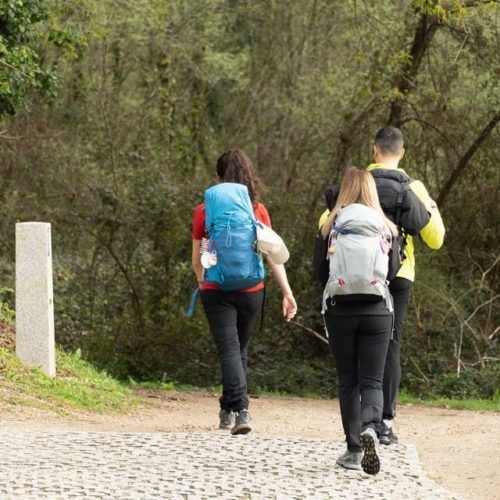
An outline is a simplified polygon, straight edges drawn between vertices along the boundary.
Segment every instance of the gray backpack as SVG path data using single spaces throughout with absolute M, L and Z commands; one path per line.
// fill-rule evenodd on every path
M 391 297 L 388 288 L 387 278 L 389 261 L 388 256 L 390 248 L 391 235 L 385 225 L 382 217 L 376 210 L 361 204 L 352 204 L 340 209 L 330 235 L 328 244 L 329 276 L 323 295 L 323 314 L 327 307 L 327 299 L 331 298 L 333 302 L 350 301 L 370 301 L 385 300 L 389 311 L 393 310 Z

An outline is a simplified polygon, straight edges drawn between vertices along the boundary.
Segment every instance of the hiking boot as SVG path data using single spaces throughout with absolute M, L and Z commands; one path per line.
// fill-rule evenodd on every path
M 235 424 L 231 431 L 231 435 L 243 434 L 247 434 L 252 430 L 251 425 L 251 420 L 249 412 L 247 409 L 243 409 L 237 414 Z
M 363 456 L 362 452 L 352 452 L 348 450 L 336 460 L 337 465 L 347 469 L 354 470 L 362 470 L 361 465 L 362 456 Z
M 229 410 L 221 409 L 219 413 L 219 418 L 220 422 L 219 429 L 226 430 L 227 430 L 231 429 L 234 424 L 235 420 L 235 413 L 231 410 Z
M 382 421 L 378 430 L 378 439 L 380 444 L 385 445 L 398 444 L 398 438 L 394 433 L 391 427 L 389 427 Z
M 362 432 L 360 436 L 360 443 L 363 449 L 364 453 L 363 457 L 361 461 L 361 466 L 364 472 L 371 475 L 376 475 L 380 469 L 380 462 L 377 453 L 377 449 L 378 441 L 376 432 L 373 428 L 369 427 Z

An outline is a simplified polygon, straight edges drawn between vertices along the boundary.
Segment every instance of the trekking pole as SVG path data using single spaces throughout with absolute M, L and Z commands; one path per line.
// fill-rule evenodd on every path
M 294 324 L 312 334 L 328 345 L 329 343 L 327 339 L 322 335 L 314 330 L 306 326 L 295 320 L 291 320 L 290 323 Z

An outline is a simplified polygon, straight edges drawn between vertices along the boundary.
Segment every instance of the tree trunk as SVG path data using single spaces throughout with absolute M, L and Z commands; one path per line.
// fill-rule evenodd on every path
M 390 115 L 388 121 L 388 125 L 399 127 L 401 125 L 403 105 L 404 100 L 409 91 L 416 86 L 415 80 L 419 70 L 422 60 L 439 25 L 438 18 L 434 15 L 430 15 L 426 13 L 422 13 L 416 27 L 412 44 L 409 54 L 409 58 L 402 68 L 401 73 L 396 77 L 395 86 L 398 92 L 398 96 L 390 103 Z

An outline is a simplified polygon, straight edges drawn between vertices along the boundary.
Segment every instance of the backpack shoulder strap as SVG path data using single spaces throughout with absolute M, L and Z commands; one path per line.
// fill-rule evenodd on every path
M 325 196 L 327 208 L 331 211 L 335 205 L 340 191 L 340 185 L 334 185 L 330 187 L 325 191 Z
M 406 196 L 408 192 L 409 186 L 413 180 L 403 171 L 395 169 L 390 169 L 376 168 L 370 171 L 370 172 L 375 179 L 394 181 L 393 185 L 399 187 L 396 199 L 396 203 L 394 217 L 395 218 L 394 223 L 401 229 L 401 216 Z
M 401 181 L 400 186 L 401 188 L 397 195 L 396 203 L 395 216 L 395 223 L 398 228 L 401 228 L 401 216 L 402 210 L 404 203 L 408 190 L 408 188 L 410 181 Z

